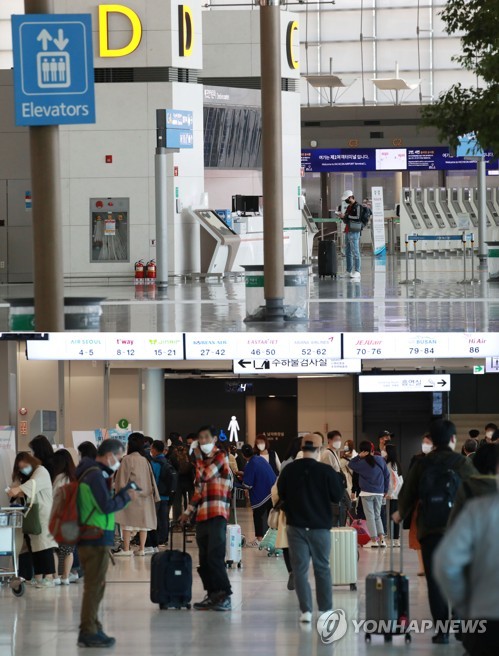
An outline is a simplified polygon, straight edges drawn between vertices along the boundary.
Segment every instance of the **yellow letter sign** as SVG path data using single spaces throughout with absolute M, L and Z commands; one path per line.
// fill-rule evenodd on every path
M 299 67 L 299 61 L 295 57 L 293 53 L 293 43 L 294 35 L 298 30 L 298 23 L 296 20 L 289 22 L 287 29 L 286 50 L 287 48 L 287 58 L 290 69 L 297 70 Z
M 192 11 L 190 7 L 186 5 L 179 5 L 179 53 L 181 57 L 189 57 L 193 55 L 194 37 L 194 23 Z
M 127 56 L 135 51 L 140 44 L 142 36 L 142 24 L 138 15 L 131 9 L 122 5 L 117 4 L 99 5 L 99 23 L 100 45 L 100 56 L 104 58 L 114 58 Z M 125 15 L 130 21 L 132 28 L 132 36 L 128 45 L 119 49 L 109 49 L 109 32 L 108 17 L 110 13 L 119 13 Z

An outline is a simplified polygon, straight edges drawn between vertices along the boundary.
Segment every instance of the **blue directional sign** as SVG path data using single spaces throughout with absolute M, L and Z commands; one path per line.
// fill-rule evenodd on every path
M 184 110 L 180 110 L 166 109 L 166 148 L 178 149 L 193 148 L 193 112 Z
M 478 142 L 475 133 L 469 133 L 459 138 L 459 143 L 456 150 L 456 155 L 459 157 L 474 157 L 483 158 L 485 154 L 483 149 Z
M 95 123 L 95 107 L 92 26 L 90 14 L 51 15 L 35 14 L 23 16 L 12 16 L 16 124 L 20 126 L 30 126 Z

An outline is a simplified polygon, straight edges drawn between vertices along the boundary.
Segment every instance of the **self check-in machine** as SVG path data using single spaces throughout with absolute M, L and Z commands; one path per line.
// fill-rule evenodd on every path
M 234 264 L 239 248 L 241 240 L 239 236 L 223 221 L 215 211 L 209 209 L 187 210 L 200 224 L 203 228 L 200 239 L 201 251 L 201 273 L 211 275 L 228 273 L 233 270 Z

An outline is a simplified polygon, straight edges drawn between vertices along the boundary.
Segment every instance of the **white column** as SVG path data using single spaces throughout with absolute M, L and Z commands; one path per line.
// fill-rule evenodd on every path
M 145 369 L 142 373 L 142 426 L 140 427 L 144 434 L 152 437 L 155 439 L 165 439 L 165 410 L 164 387 L 164 374 L 162 369 Z

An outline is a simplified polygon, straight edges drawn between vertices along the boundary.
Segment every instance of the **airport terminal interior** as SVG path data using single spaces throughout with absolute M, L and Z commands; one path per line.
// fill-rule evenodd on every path
M 491 613 L 486 619 L 495 631 L 488 651 L 453 631 L 435 642 L 429 601 L 436 585 L 416 545 L 416 512 L 396 535 L 391 513 L 417 456 L 424 456 L 429 426 L 455 425 L 456 450 L 471 462 L 499 426 L 499 154 L 481 142 L 472 123 L 465 133 L 444 135 L 424 114 L 460 82 L 466 88 L 482 83 L 458 58 L 463 53 L 463 32 L 449 29 L 446 15 L 458 0 L 0 0 L 0 656 L 78 655 L 84 648 L 111 647 L 121 655 L 347 656 L 399 653 L 488 656 L 499 653 L 499 574 L 489 575 Z M 230 525 L 240 526 L 234 542 L 229 526 L 226 556 L 231 612 L 213 612 L 226 598 L 211 599 L 210 613 L 190 608 L 204 597 L 195 524 L 188 524 L 184 538 L 178 521 L 184 504 L 178 482 L 168 542 L 151 532 L 145 546 L 138 540 L 146 525 L 121 523 L 118 515 L 96 633 L 82 630 L 81 616 L 85 569 L 77 559 L 66 579 L 63 549 L 53 555 L 60 585 L 54 585 L 34 549 L 47 528 L 31 534 L 23 527 L 33 508 L 57 497 L 26 500 L 28 511 L 12 509 L 16 452 L 35 454 L 32 439 L 43 434 L 53 453 L 66 450 L 77 467 L 82 458 L 79 446 L 101 447 L 117 439 L 125 450 L 146 435 L 161 441 L 182 480 L 180 452 L 193 472 L 205 462 L 203 442 L 189 451 L 186 439 L 208 425 L 221 451 L 233 457 Z M 277 529 L 256 536 L 254 488 L 244 483 L 245 445 L 282 480 L 274 455 L 283 463 L 299 440 L 306 458 L 312 433 L 322 459 L 338 430 L 342 443 L 336 456 L 357 516 L 342 515 L 332 530 L 333 620 L 321 623 L 316 602 L 310 622 L 291 589 L 286 549 L 266 545 Z M 367 439 L 381 469 L 390 472 L 390 496 L 383 505 L 387 549 L 381 534 L 363 547 L 370 524 L 357 500 L 371 495 L 348 469 L 350 439 L 356 452 Z M 184 547 L 192 557 L 192 592 L 186 609 L 161 609 L 149 597 L 155 584 L 153 560 Z M 371 635 L 354 623 L 383 618 L 383 600 L 373 617 L 372 597 L 383 590 L 385 575 L 402 571 L 409 592 L 394 594 L 397 621 L 415 623 L 409 634 Z M 384 438 L 397 449 L 394 466 L 382 444 Z M 462 571 L 470 599 L 473 579 Z M 486 473 L 495 495 L 495 470 Z M 106 477 L 114 476 L 111 464 L 101 465 Z

